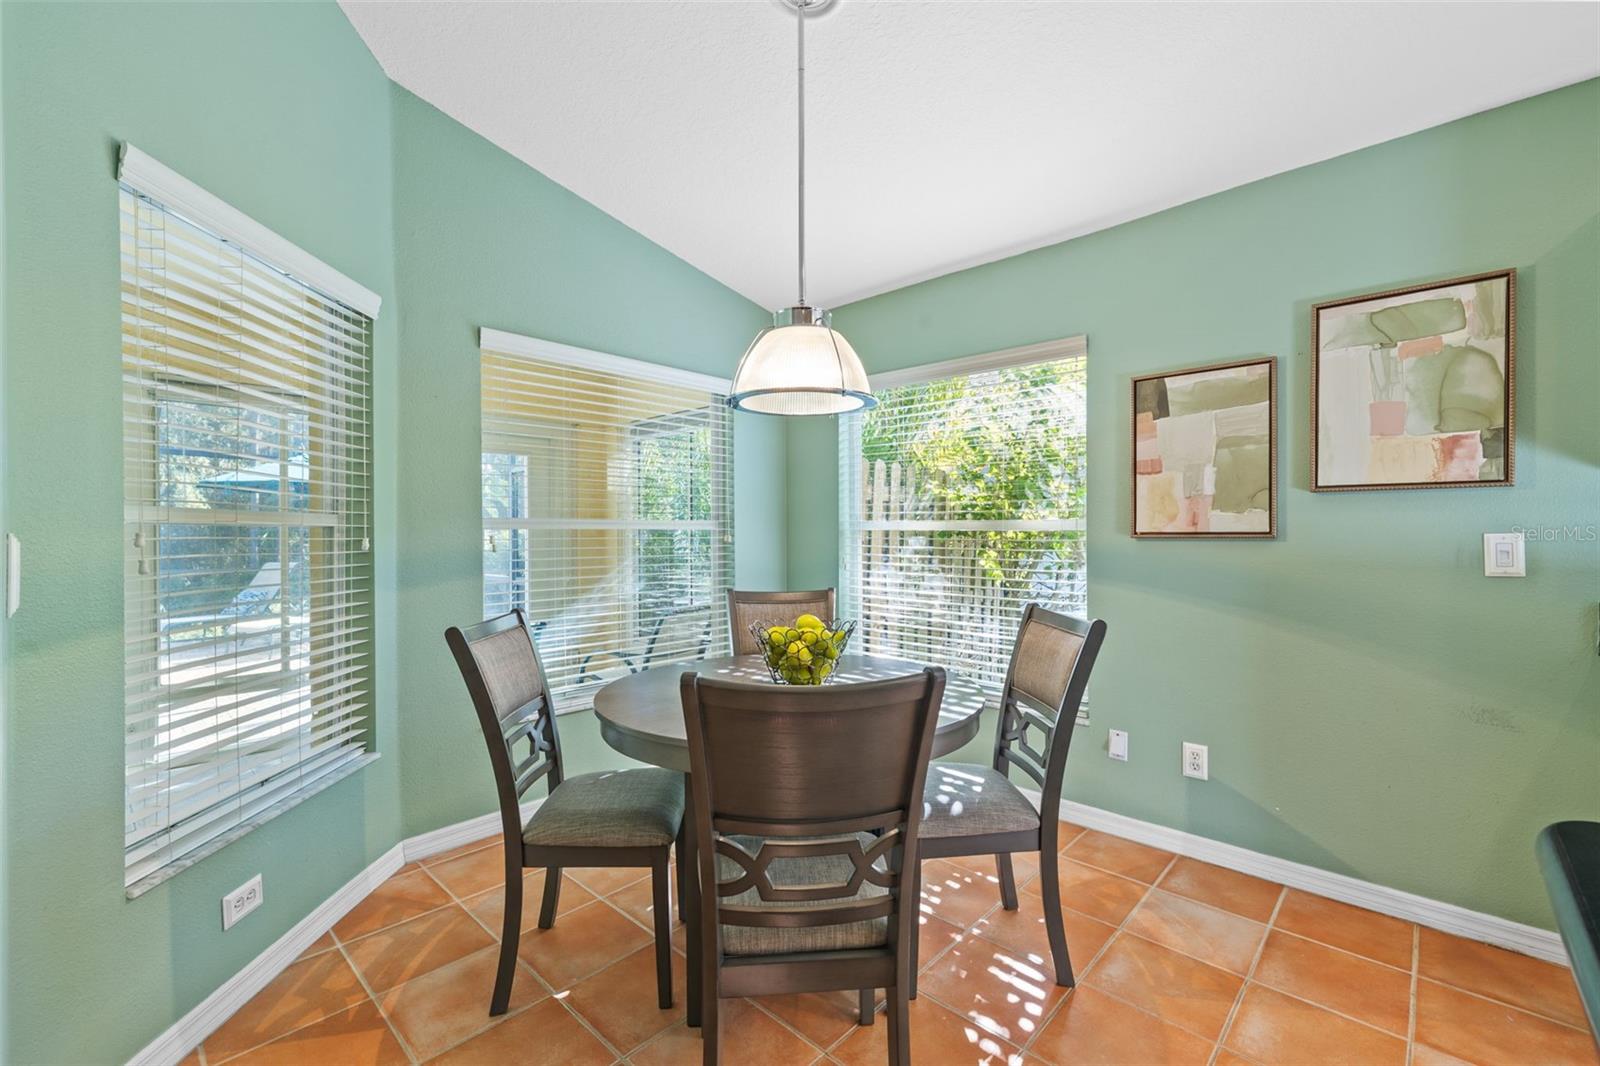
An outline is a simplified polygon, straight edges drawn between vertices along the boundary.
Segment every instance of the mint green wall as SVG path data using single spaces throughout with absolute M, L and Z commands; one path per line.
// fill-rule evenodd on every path
M 1 729 L 5 808 L 0 820 L 0 946 L 9 943 L 0 998 L 0 1062 L 120 1063 L 169 1026 L 402 836 L 484 812 L 492 805 L 482 744 L 441 636 L 445 625 L 479 616 L 477 327 L 484 324 L 723 374 L 765 317 L 753 306 L 390 84 L 335 4 L 38 4 L 0 3 L 0 219 L 8 223 L 0 265 L 1 511 L 26 544 L 25 608 L 4 627 Z M 384 296 L 375 336 L 376 746 L 381 760 L 131 902 L 122 891 L 122 493 L 116 145 L 126 139 Z M 755 545 L 782 544 L 781 423 L 740 418 L 737 527 Z M 585 714 L 561 723 L 575 771 L 618 762 Z M 265 905 L 232 931 L 220 932 L 219 897 L 258 871 L 265 875 Z M 781 554 L 739 554 L 740 581 L 779 584 Z
M 1091 689 L 1093 727 L 1078 732 L 1068 771 L 1069 798 L 1516 920 L 1550 925 L 1531 850 L 1535 831 L 1556 818 L 1600 817 L 1600 663 L 1595 647 L 1600 581 L 1600 429 L 1600 82 L 1592 81 L 1191 203 L 1126 225 L 880 296 L 839 310 L 835 320 L 873 371 L 891 369 L 1080 333 L 1089 337 L 1089 605 L 1110 627 Z M 1309 307 L 1318 300 L 1507 266 L 1519 269 L 1517 486 L 1503 489 L 1318 494 L 1308 492 Z M 1265 352 L 1280 357 L 1280 536 L 1275 542 L 1135 542 L 1129 537 L 1130 375 Z M 834 497 L 790 471 L 790 583 L 802 587 L 836 580 Z M 1538 526 L 1585 525 L 1587 539 L 1529 543 L 1527 579 L 1486 579 L 1481 572 L 1481 533 Z M 830 419 L 790 426 L 789 448 L 809 465 L 834 437 Z M 1178 775 L 1180 742 L 1209 743 L 1211 781 L 1191 782 Z M 1108 727 L 1130 730 L 1132 760 L 1114 764 L 1103 753 Z
M 767 316 L 759 309 L 398 87 L 394 89 L 396 252 L 402 336 L 400 478 L 401 571 L 399 604 L 400 706 L 405 832 L 412 834 L 488 812 L 495 801 L 481 737 L 442 635 L 447 626 L 479 619 L 482 610 L 478 327 L 490 327 L 724 376 Z M 782 533 L 781 421 L 740 414 L 735 422 L 737 580 L 754 585 L 781 584 L 780 555 L 769 550 Z M 559 719 L 565 755 L 572 773 L 623 763 L 601 742 L 592 715 L 578 712 Z
M 5 254 L 7 236 L 4 188 L 5 158 L 5 109 L 0 105 L 0 542 L 9 526 L 6 498 L 5 428 L 6 422 L 3 395 L 6 372 Z M 8 983 L 4 976 L 9 972 L 9 934 L 6 921 L 8 892 L 8 854 L 6 820 L 0 812 L 0 1034 L 4 1031 L 8 1014 Z M 9 672 L 5 667 L 8 662 L 8 627 L 0 616 L 0 801 L 4 796 L 4 769 L 7 765 L 7 739 L 9 716 Z M 5 84 L 5 20 L 0 17 L 0 92 Z M 5 1040 L 0 1035 L 0 1060 L 5 1056 Z M 0 571 L 4 571 L 4 563 L 0 560 Z
M 210 992 L 396 840 L 400 829 L 392 631 L 379 630 L 376 743 L 384 758 L 134 901 L 123 892 L 123 570 L 118 200 L 114 172 L 117 142 L 127 139 L 386 297 L 375 340 L 377 610 L 381 617 L 394 611 L 396 317 L 393 312 L 389 85 L 335 5 L 0 4 L 3 46 L 5 266 L 4 321 L 5 510 L 25 549 L 24 607 L 8 624 L 4 824 L 7 852 L 5 929 L 10 941 L 3 1059 L 10 1062 L 121 1062 Z M 230 932 L 220 931 L 219 897 L 258 871 L 264 874 L 264 907 Z

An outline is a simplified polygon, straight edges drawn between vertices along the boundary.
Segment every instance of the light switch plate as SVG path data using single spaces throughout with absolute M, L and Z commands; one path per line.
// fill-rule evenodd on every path
M 1124 762 L 1128 760 L 1128 732 L 1121 730 L 1111 729 L 1108 735 L 1108 754 L 1110 758 Z
M 20 606 L 21 584 L 21 542 L 13 533 L 6 533 L 5 538 L 5 584 L 6 616 L 10 617 L 16 614 Z
M 1484 576 L 1497 577 L 1522 577 L 1526 575 L 1525 552 L 1525 539 L 1521 533 L 1487 533 L 1483 535 L 1484 549 Z

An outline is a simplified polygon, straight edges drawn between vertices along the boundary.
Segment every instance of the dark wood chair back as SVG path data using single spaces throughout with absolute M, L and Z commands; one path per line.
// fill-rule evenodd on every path
M 715 681 L 686 672 L 681 681 L 693 782 L 702 885 L 709 886 L 703 914 L 707 923 L 793 929 L 888 918 L 890 947 L 908 939 L 918 911 L 913 876 L 902 876 L 916 864 L 916 831 L 922 817 L 922 793 L 944 686 L 944 671 L 933 667 L 920 674 L 869 683 L 811 688 Z M 848 859 L 854 871 L 844 883 L 797 886 L 774 883 L 772 866 L 785 860 L 835 855 Z M 733 907 L 719 901 L 755 889 L 763 907 Z M 760 838 L 763 842 L 753 857 L 730 837 Z M 850 903 L 866 883 L 888 890 Z
M 1030 603 L 1024 609 L 1001 697 L 1001 709 L 995 745 L 994 769 L 1004 772 L 1015 766 L 1040 786 L 1043 810 L 1058 811 L 1066 761 L 1078 710 L 1106 630 L 1103 620 L 1080 620 Z
M 836 602 L 835 589 L 831 588 L 794 592 L 728 590 L 728 609 L 732 654 L 737 655 L 757 654 L 760 650 L 750 629 L 751 624 L 769 621 L 790 621 L 802 614 L 811 613 L 828 622 L 835 621 Z
M 449 627 L 445 637 L 470 693 L 488 749 L 507 843 L 520 845 L 522 837 L 521 799 L 542 779 L 552 791 L 563 779 L 561 754 L 552 699 L 531 634 L 519 609 L 467 628 Z

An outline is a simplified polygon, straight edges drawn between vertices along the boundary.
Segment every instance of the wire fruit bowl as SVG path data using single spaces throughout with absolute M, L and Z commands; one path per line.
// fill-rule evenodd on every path
M 826 621 L 810 619 L 820 625 L 799 626 L 795 624 L 773 621 L 752 623 L 749 628 L 757 641 L 774 683 L 797 685 L 822 685 L 832 680 L 837 660 L 842 654 L 856 625 L 855 621 Z M 807 616 L 796 621 L 808 621 Z

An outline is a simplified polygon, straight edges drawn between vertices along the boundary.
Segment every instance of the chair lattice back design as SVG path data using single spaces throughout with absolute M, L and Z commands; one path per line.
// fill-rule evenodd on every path
M 1105 636 L 1105 624 L 1102 620 L 1085 621 L 1048 610 L 1030 602 L 1024 610 L 1000 701 L 1001 710 L 995 748 L 995 769 L 1004 772 L 1013 766 L 1032 779 L 1041 791 L 1046 811 L 1058 805 L 1073 727 L 1096 656 Z
M 521 838 L 521 804 L 523 797 L 542 780 L 553 790 L 563 779 L 560 746 L 556 730 L 554 706 L 535 646 L 521 610 L 516 610 L 463 630 L 451 628 L 446 637 L 472 697 L 493 766 L 502 819 L 509 839 Z
M 886 917 L 894 911 L 894 899 L 888 891 L 862 903 L 853 902 L 868 885 L 892 891 L 900 886 L 900 851 L 904 845 L 903 811 L 888 812 L 898 822 L 878 837 L 869 836 L 870 846 L 856 833 L 789 841 L 762 838 L 753 856 L 721 830 L 716 837 L 716 852 L 738 870 L 731 879 L 719 880 L 716 887 L 720 898 L 736 897 L 753 890 L 763 903 L 831 904 L 827 906 L 784 908 L 720 904 L 718 917 L 726 925 L 780 926 L 798 920 L 811 920 L 821 924 L 840 924 Z M 778 861 L 837 856 L 849 862 L 851 871 L 846 880 L 816 885 L 792 885 L 773 882 L 772 867 Z M 729 864 L 718 862 L 719 875 L 726 872 Z
M 792 619 L 802 614 L 812 614 L 830 622 L 835 620 L 836 602 L 835 589 L 790 592 L 749 591 L 729 589 L 728 594 L 728 611 L 732 652 L 735 656 L 760 653 L 749 627 L 756 623 Z

